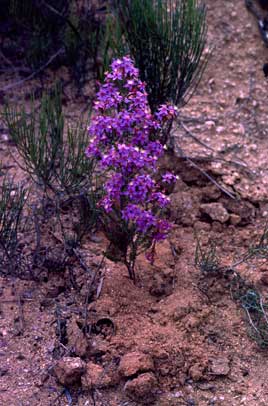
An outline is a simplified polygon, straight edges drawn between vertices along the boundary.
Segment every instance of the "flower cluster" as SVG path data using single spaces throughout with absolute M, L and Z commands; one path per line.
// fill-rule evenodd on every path
M 90 142 L 86 152 L 88 156 L 97 158 L 102 172 L 107 173 L 107 180 L 104 186 L 105 195 L 101 202 L 102 206 L 107 213 L 116 213 L 120 221 L 124 221 L 126 226 L 140 236 L 146 237 L 152 243 L 165 238 L 171 225 L 160 217 L 161 209 L 165 208 L 169 202 L 168 198 L 156 183 L 153 176 L 157 169 L 158 158 L 163 154 L 163 147 L 161 143 L 161 127 L 163 123 L 173 119 L 177 113 L 172 105 L 162 105 L 156 114 L 152 115 L 148 103 L 144 83 L 140 81 L 138 70 L 134 67 L 133 62 L 128 56 L 114 61 L 111 66 L 111 72 L 105 74 L 105 81 L 97 94 L 93 112 L 93 116 L 89 130 Z M 163 182 L 170 183 L 174 181 L 174 176 L 166 173 L 163 177 Z

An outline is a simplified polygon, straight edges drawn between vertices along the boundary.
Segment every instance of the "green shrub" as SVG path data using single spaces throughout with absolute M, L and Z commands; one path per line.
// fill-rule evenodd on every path
M 21 224 L 22 218 L 23 208 L 26 202 L 27 192 L 25 188 L 21 186 L 16 186 L 13 180 L 5 176 L 1 185 L 0 186 L 0 258 L 3 260 L 1 261 L 8 260 L 12 261 L 15 252 L 17 248 L 18 242 L 18 235 Z
M 102 190 L 96 183 L 96 178 L 94 172 L 94 160 L 87 157 L 85 151 L 88 144 L 88 120 L 81 119 L 75 121 L 75 125 L 67 121 L 63 113 L 60 87 L 56 86 L 53 92 L 44 94 L 41 100 L 40 109 L 36 108 L 34 99 L 32 99 L 31 112 L 27 113 L 24 107 L 20 108 L 14 108 L 7 105 L 4 114 L 4 119 L 7 125 L 11 139 L 14 143 L 22 160 L 22 168 L 29 174 L 32 179 L 45 193 L 41 195 L 44 199 L 38 207 L 46 206 L 46 202 L 53 206 L 53 212 L 52 216 L 60 228 L 66 247 L 73 247 L 80 243 L 83 237 L 96 226 L 99 212 L 97 205 Z M 71 213 L 71 220 L 69 225 L 66 229 L 63 219 L 66 213 Z M 48 215 L 44 209 L 44 218 Z
M 35 108 L 33 99 L 32 98 L 31 112 L 28 114 L 23 106 L 21 109 L 11 107 L 7 105 L 5 109 L 4 118 L 8 128 L 11 139 L 15 144 L 20 155 L 23 160 L 23 167 L 33 179 L 46 190 L 51 190 L 57 193 L 63 192 L 70 194 L 81 192 L 81 188 L 89 188 L 92 180 L 93 160 L 89 160 L 85 155 L 85 149 L 88 143 L 87 128 L 87 122 L 81 120 L 75 126 L 67 125 L 65 117 L 62 108 L 61 92 L 58 85 L 51 94 L 44 94 L 42 98 L 39 113 Z
M 237 302 L 245 312 L 246 317 L 246 321 L 248 325 L 249 334 L 257 343 L 261 348 L 268 348 L 268 304 L 267 299 L 262 296 L 257 287 L 246 279 L 235 269 L 238 265 L 249 261 L 268 258 L 268 232 L 266 227 L 257 244 L 251 246 L 241 259 L 235 262 L 230 266 L 222 266 L 217 256 L 215 244 L 211 241 L 207 249 L 203 249 L 197 237 L 197 242 L 195 260 L 195 265 L 200 269 L 203 278 L 214 278 L 224 286 L 229 292 L 233 300 Z M 209 299 L 209 287 L 215 284 L 205 284 L 206 288 L 201 290 Z
M 27 64 L 30 69 L 37 71 L 49 62 L 50 67 L 56 68 L 63 65 L 67 66 L 79 89 L 90 79 L 98 77 L 100 67 L 99 54 L 103 54 L 102 49 L 104 45 L 105 29 L 105 13 L 103 18 L 99 18 L 100 11 L 90 2 L 78 2 L 74 0 L 67 1 L 63 0 L 52 0 L 41 2 L 37 0 L 3 0 L 4 4 L 0 4 L 0 30 L 2 23 L 5 39 L 2 51 L 16 66 L 19 60 L 23 60 L 23 67 Z
M 115 4 L 119 22 L 127 45 L 136 65 L 139 69 L 141 78 L 147 85 L 147 89 L 150 107 L 154 113 L 158 106 L 167 102 L 171 102 L 178 106 L 187 102 L 195 90 L 206 64 L 206 58 L 202 57 L 206 41 L 206 12 L 204 7 L 200 5 L 199 0 L 116 0 Z

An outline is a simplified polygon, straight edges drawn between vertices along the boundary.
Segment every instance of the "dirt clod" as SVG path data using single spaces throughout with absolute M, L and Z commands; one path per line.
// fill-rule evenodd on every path
M 134 400 L 139 401 L 146 403 L 150 402 L 154 399 L 157 386 L 157 381 L 155 375 L 152 373 L 145 373 L 140 375 L 136 378 L 128 381 L 125 385 L 124 389 L 127 395 Z
M 71 357 L 65 357 L 60 360 L 57 363 L 54 368 L 54 372 L 58 380 L 62 385 L 67 386 L 72 385 L 79 382 L 81 377 L 85 370 L 86 365 L 85 364 L 80 358 L 76 357 L 75 358 Z
M 82 384 L 83 389 L 92 389 L 100 385 L 101 378 L 104 372 L 104 370 L 102 366 L 95 364 L 91 362 L 87 364 L 86 368 L 86 372 L 83 376 L 81 380 Z
M 206 204 L 202 204 L 200 207 L 201 211 L 209 216 L 212 220 L 217 221 L 221 222 L 219 223 L 224 223 L 228 221 L 229 219 L 229 215 L 227 211 L 221 203 L 208 203 Z
M 154 296 L 166 296 L 172 293 L 174 277 L 171 272 L 166 274 L 165 273 L 160 271 L 155 271 L 157 272 L 153 277 L 151 282 L 151 286 L 149 287 L 150 293 Z
M 217 359 L 213 359 L 211 363 L 210 370 L 211 374 L 218 376 L 223 376 L 228 375 L 230 371 L 229 360 L 226 358 L 219 358 Z
M 264 273 L 261 275 L 260 281 L 263 285 L 268 286 L 268 272 Z
M 170 205 L 171 219 L 177 223 L 177 224 L 181 223 L 186 226 L 191 226 L 195 221 L 198 214 L 198 197 L 196 196 L 190 191 L 181 191 L 174 193 L 170 196 Z
M 119 367 L 119 371 L 123 377 L 130 377 L 138 373 L 150 371 L 154 370 L 154 365 L 152 360 L 150 356 L 146 354 L 139 352 L 130 352 L 123 356 L 120 362 Z
M 81 380 L 83 389 L 87 390 L 91 390 L 95 388 L 105 388 L 119 384 L 120 379 L 119 375 L 117 371 L 110 368 L 104 368 L 100 365 L 96 364 L 92 362 L 88 362 L 86 366 L 86 373 L 82 376 Z
M 189 371 L 189 375 L 193 380 L 194 381 L 198 381 L 202 379 L 203 377 L 204 370 L 204 366 L 198 363 L 196 363 L 190 367 Z
M 71 347 L 73 351 L 76 355 L 80 357 L 84 357 L 87 353 L 89 345 L 88 346 L 88 341 L 82 331 L 78 326 L 76 321 L 72 320 L 67 326 L 68 346 Z
M 230 223 L 233 225 L 238 225 L 241 221 L 241 217 L 238 215 L 233 213 L 231 214 L 230 215 Z

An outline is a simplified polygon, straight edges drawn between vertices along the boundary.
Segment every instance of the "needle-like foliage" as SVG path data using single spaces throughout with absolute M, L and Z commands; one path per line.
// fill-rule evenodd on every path
M 26 171 L 37 181 L 47 187 L 51 186 L 55 177 L 56 168 L 62 151 L 63 143 L 63 136 L 64 122 L 60 97 L 58 88 L 52 96 L 45 94 L 42 99 L 39 113 L 35 111 L 34 100 L 33 101 L 31 111 L 28 115 L 24 107 L 18 109 L 7 105 L 4 117 L 7 124 L 10 136 L 17 148 L 19 153 L 23 159 Z
M 203 249 L 198 238 L 196 248 L 195 263 L 202 273 L 208 277 L 213 277 L 224 282 L 224 286 L 228 288 L 233 299 L 242 307 L 245 312 L 249 329 L 249 334 L 257 343 L 262 348 L 268 348 L 268 305 L 267 301 L 253 284 L 249 282 L 242 276 L 240 272 L 236 271 L 235 267 L 242 263 L 246 263 L 250 260 L 268 258 L 267 231 L 267 225 L 257 244 L 253 246 L 246 252 L 241 260 L 237 261 L 229 267 L 221 266 L 220 262 L 217 256 L 215 244 L 211 243 L 207 249 Z
M 14 253 L 17 247 L 18 239 L 18 234 L 21 223 L 23 209 L 26 199 L 27 193 L 26 189 L 21 186 L 17 187 L 12 180 L 5 176 L 4 180 L 0 186 L 0 259 L 5 260 L 12 259 Z M 0 269 L 1 272 L 1 266 Z
M 86 157 L 84 152 L 88 142 L 87 129 L 87 122 L 80 121 L 74 126 L 67 123 L 62 108 L 61 94 L 60 87 L 56 86 L 55 91 L 50 94 L 43 95 L 39 112 L 36 111 L 33 102 L 31 112 L 27 113 L 24 108 L 17 109 L 10 106 L 6 106 L 4 118 L 8 128 L 11 139 L 15 144 L 22 159 L 24 168 L 35 181 L 43 186 L 45 190 L 49 189 L 55 192 L 64 192 L 68 194 L 81 193 L 81 189 L 88 186 L 91 181 L 93 162 Z
M 118 16 L 125 39 L 136 65 L 139 69 L 141 78 L 147 85 L 148 99 L 152 111 L 156 111 L 158 106 L 170 101 L 176 105 L 183 105 L 190 99 L 198 84 L 206 63 L 206 58 L 202 56 L 206 42 L 206 13 L 205 9 L 198 0 L 116 0 L 115 2 Z
M 207 250 L 203 249 L 197 236 L 196 237 L 197 243 L 196 247 L 195 256 L 195 264 L 201 271 L 201 272 L 209 275 L 216 274 L 219 272 L 219 262 L 217 257 L 216 248 L 212 241 L 211 240 Z

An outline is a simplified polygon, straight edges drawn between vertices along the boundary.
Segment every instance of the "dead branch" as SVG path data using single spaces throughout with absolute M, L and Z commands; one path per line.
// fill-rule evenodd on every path
M 0 92 L 5 92 L 8 90 L 13 89 L 13 88 L 21 85 L 35 77 L 38 74 L 50 65 L 58 56 L 64 52 L 64 48 L 60 48 L 57 52 L 50 57 L 46 63 L 33 72 L 28 76 L 27 77 L 16 82 L 8 85 L 1 89 L 0 88 Z

